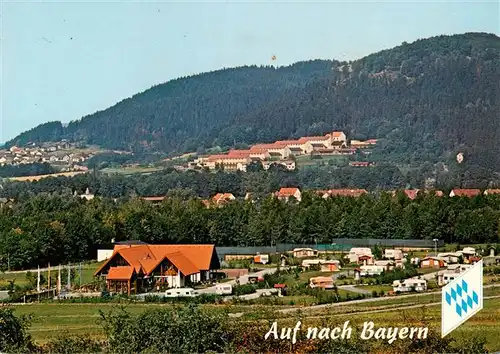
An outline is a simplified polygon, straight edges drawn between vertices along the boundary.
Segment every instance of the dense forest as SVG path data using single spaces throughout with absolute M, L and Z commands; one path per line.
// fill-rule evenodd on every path
M 438 162 L 454 157 L 457 151 L 464 152 L 469 165 L 477 165 L 498 171 L 500 164 L 500 145 L 496 143 L 500 132 L 500 38 L 492 34 L 468 33 L 463 35 L 441 36 L 421 40 L 379 52 L 353 62 L 319 61 L 302 62 L 286 67 L 246 67 L 227 69 L 175 80 L 159 85 L 125 100 L 110 108 L 71 122 L 66 128 L 59 122 L 49 122 L 22 134 L 8 142 L 7 146 L 35 141 L 57 140 L 63 138 L 116 149 L 170 152 L 200 151 L 213 146 L 227 147 L 234 144 L 273 141 L 277 139 L 324 133 L 336 129 L 346 130 L 351 138 L 378 138 L 382 140 L 373 157 L 382 156 L 388 161 L 401 163 Z
M 220 170 L 215 172 L 193 170 L 182 172 L 171 167 L 151 174 L 106 174 L 97 170 L 71 177 L 55 177 L 45 178 L 35 182 L 0 181 L 0 197 L 21 200 L 42 193 L 58 194 L 69 196 L 75 192 L 82 194 L 88 187 L 92 193 L 102 197 L 113 198 L 143 196 L 163 196 L 179 193 L 206 198 L 220 192 L 227 192 L 243 198 L 248 191 L 258 197 L 264 197 L 282 187 L 294 186 L 303 189 L 364 188 L 373 192 L 402 188 L 430 188 L 424 184 L 426 177 L 432 176 L 436 179 L 433 187 L 448 192 L 453 188 L 500 188 L 500 178 L 485 168 L 472 169 L 468 170 L 459 164 L 450 165 L 446 170 L 442 169 L 434 174 L 429 172 L 434 166 L 428 162 L 404 173 L 396 166 L 381 163 L 376 166 L 367 168 L 332 166 L 326 162 L 313 167 L 304 168 L 296 171 L 287 171 L 278 166 L 273 166 L 265 172 L 259 164 L 250 165 L 247 172 L 225 172 Z
M 498 243 L 500 235 L 500 196 L 480 196 L 473 198 L 419 196 L 414 200 L 410 200 L 402 193 L 393 197 L 387 192 L 378 196 L 368 195 L 359 198 L 337 197 L 325 200 L 312 193 L 304 192 L 301 203 L 294 202 L 286 203 L 268 195 L 254 203 L 240 199 L 220 208 L 206 208 L 200 199 L 185 193 L 173 194 L 158 205 L 137 198 L 121 199 L 98 198 L 88 201 L 73 196 L 39 195 L 3 206 L 0 210 L 0 268 L 5 269 L 9 259 L 11 267 L 15 269 L 78 261 L 95 258 L 98 245 L 110 242 L 114 237 L 115 241 L 136 239 L 151 243 L 214 243 L 219 246 L 271 245 L 278 243 L 331 243 L 337 238 L 368 238 L 429 239 L 438 238 L 446 242 L 471 243 Z

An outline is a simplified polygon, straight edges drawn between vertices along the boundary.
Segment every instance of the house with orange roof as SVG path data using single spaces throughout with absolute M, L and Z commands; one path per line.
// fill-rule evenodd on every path
M 94 276 L 105 277 L 107 289 L 111 292 L 132 294 L 150 291 L 159 287 L 177 288 L 210 279 L 213 270 L 221 268 L 214 245 L 161 245 L 139 244 L 123 244 L 114 246 L 113 255 L 95 272 Z
M 500 189 L 487 189 L 484 191 L 484 195 L 500 195 Z
M 335 131 L 329 134 L 332 143 L 335 142 L 343 142 L 347 141 L 347 138 L 344 132 L 340 131 Z
M 473 197 L 477 196 L 481 194 L 481 191 L 478 189 L 453 189 L 450 193 L 449 197 L 456 197 L 454 196 L 463 197 Z
M 154 204 L 158 204 L 162 202 L 162 201 L 166 199 L 166 197 L 164 196 L 150 196 L 148 197 L 141 197 L 142 200 L 154 203 Z
M 254 145 L 249 149 L 253 152 L 259 152 L 266 151 L 271 157 L 273 156 L 277 156 L 283 159 L 287 159 L 290 155 L 292 153 L 291 151 L 286 145 L 277 143 L 273 143 L 271 144 L 258 144 Z
M 278 141 L 275 143 L 286 147 L 290 150 L 291 154 L 296 155 L 294 156 L 302 155 L 307 153 L 307 151 L 312 151 L 312 146 L 310 143 L 306 142 L 305 143 L 298 140 L 280 140 L 282 141 Z
M 332 189 L 325 191 L 325 193 L 321 196 L 325 199 L 336 196 L 353 197 L 360 197 L 361 195 L 368 194 L 368 191 L 365 189 Z
M 225 204 L 236 199 L 234 195 L 231 193 L 218 193 L 213 197 L 212 198 L 212 202 L 220 206 Z
M 325 148 L 330 148 L 332 147 L 332 143 L 331 139 L 329 135 L 324 135 L 326 136 L 317 136 L 303 137 L 299 139 L 300 143 L 304 144 L 308 142 L 312 145 L 313 150 L 315 150 Z
M 228 155 L 224 155 L 210 155 L 203 164 L 210 169 L 214 169 L 218 166 L 222 166 L 224 170 L 233 171 L 246 171 L 246 166 L 252 162 L 252 160 L 249 156 L 233 155 L 232 156 Z
M 248 157 L 253 160 L 262 160 L 269 159 L 271 156 L 268 151 L 263 149 L 261 150 L 253 150 L 247 149 L 249 150 L 230 150 L 227 155 L 230 157 Z
M 277 193 L 276 191 L 274 195 L 280 200 L 289 201 L 291 197 L 295 198 L 296 200 L 300 202 L 301 200 L 301 191 L 297 188 L 282 188 Z

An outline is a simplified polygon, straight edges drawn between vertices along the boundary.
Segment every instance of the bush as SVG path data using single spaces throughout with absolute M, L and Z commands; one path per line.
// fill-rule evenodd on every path
M 30 336 L 27 331 L 29 325 L 32 318 L 27 316 L 19 317 L 15 316 L 12 308 L 2 307 L 0 309 L 0 353 L 11 352 L 30 352 L 34 349 L 34 345 Z

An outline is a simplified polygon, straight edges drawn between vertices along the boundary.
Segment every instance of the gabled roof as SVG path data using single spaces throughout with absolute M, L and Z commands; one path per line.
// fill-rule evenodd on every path
M 166 255 L 166 258 L 185 276 L 198 273 L 200 270 L 186 257 L 180 252 L 177 251 Z
M 120 266 L 116 267 L 111 267 L 108 273 L 107 278 L 109 280 L 127 280 L 131 279 L 134 273 L 134 268 L 130 266 Z
M 364 194 L 368 193 L 366 189 L 332 189 L 325 192 L 330 196 L 343 196 L 358 197 Z
M 274 144 L 285 145 L 283 146 L 290 145 L 301 145 L 301 142 L 298 140 L 279 140 L 281 141 L 276 141 L 276 143 Z
M 484 192 L 485 195 L 498 194 L 500 194 L 500 189 L 486 189 Z
M 339 137 L 344 133 L 340 131 L 335 131 L 331 133 L 331 136 L 334 137 Z
M 478 195 L 481 194 L 480 190 L 478 189 L 453 189 L 452 191 L 455 196 L 460 196 L 473 197 Z
M 300 194 L 300 190 L 297 188 L 281 188 L 279 192 L 277 192 L 277 195 L 280 196 L 292 196 L 296 194 L 298 191 Z
M 147 275 L 156 268 L 160 262 L 166 258 L 171 262 L 185 275 L 193 274 L 194 268 L 196 268 L 196 274 L 201 270 L 209 270 L 211 265 L 213 255 L 215 251 L 215 246 L 207 244 L 179 245 L 145 245 L 115 246 L 113 254 L 95 273 L 97 276 L 117 255 L 121 256 L 136 273 L 143 272 Z
M 258 144 L 254 145 L 249 149 L 253 151 L 263 149 L 283 149 L 285 146 L 283 144 L 275 143 L 270 143 L 266 144 Z
M 330 136 L 326 135 L 324 136 L 317 136 L 303 137 L 299 139 L 299 142 L 304 143 L 304 142 L 313 141 L 322 141 L 329 140 L 330 138 Z
M 146 201 L 162 201 L 167 197 L 163 196 L 152 196 L 148 197 L 142 197 L 140 198 Z
M 217 193 L 212 199 L 215 203 L 219 203 L 225 201 L 230 201 L 235 199 L 234 195 L 231 193 Z

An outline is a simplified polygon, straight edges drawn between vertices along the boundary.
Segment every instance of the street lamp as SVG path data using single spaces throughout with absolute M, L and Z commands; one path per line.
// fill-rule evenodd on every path
M 435 256 L 437 256 L 437 242 L 440 240 L 436 239 L 433 239 L 433 240 L 435 247 Z

